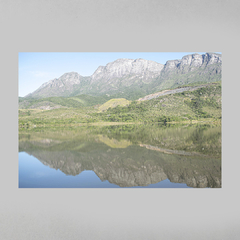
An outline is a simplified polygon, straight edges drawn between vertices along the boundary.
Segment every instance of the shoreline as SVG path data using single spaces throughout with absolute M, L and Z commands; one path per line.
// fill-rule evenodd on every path
M 138 124 L 136 125 L 143 124 L 147 125 L 150 124 L 194 124 L 204 124 L 217 125 L 221 125 L 221 120 L 216 120 L 212 119 L 204 120 L 200 119 L 202 120 L 192 120 L 176 122 L 165 122 L 167 123 L 159 122 L 98 122 L 86 123 L 64 124 L 32 124 L 28 126 L 19 126 L 18 124 L 18 129 L 35 128 L 55 127 L 72 127 L 91 126 L 108 126 L 127 125 L 131 125 Z

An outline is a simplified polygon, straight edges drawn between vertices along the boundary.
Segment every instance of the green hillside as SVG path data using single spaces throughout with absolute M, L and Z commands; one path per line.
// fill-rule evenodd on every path
M 116 99 L 112 99 L 108 101 L 99 107 L 100 112 L 101 111 L 105 111 L 109 109 L 114 108 L 118 106 L 124 107 L 125 106 L 130 104 L 132 102 L 130 101 L 129 101 L 124 98 L 118 98 Z
M 157 98 L 145 101 L 140 102 L 136 101 L 131 102 L 128 106 L 123 107 L 119 106 L 112 109 L 108 109 L 106 113 L 101 113 L 101 118 L 105 121 L 114 121 L 153 122 L 165 122 L 180 121 L 204 119 L 208 118 L 219 119 L 221 118 L 221 83 L 214 83 L 207 86 L 194 91 L 190 91 L 162 96 Z
M 133 101 L 131 102 L 125 99 L 113 99 L 106 102 L 100 107 L 90 106 L 97 103 L 98 97 L 95 98 L 83 96 L 68 98 L 53 98 L 58 101 L 66 100 L 63 102 L 54 102 L 63 104 L 65 108 L 46 110 L 35 109 L 35 110 L 26 109 L 19 110 L 19 127 L 26 127 L 47 126 L 51 127 L 60 126 L 77 126 L 84 123 L 94 123 L 113 122 L 134 123 L 138 122 L 145 123 L 154 123 L 181 122 L 185 121 L 190 122 L 202 121 L 215 122 L 220 122 L 222 114 L 221 101 L 221 82 L 216 83 L 212 83 L 206 86 L 193 91 L 188 91 L 166 95 L 146 101 Z M 104 97 L 99 100 L 104 102 Z

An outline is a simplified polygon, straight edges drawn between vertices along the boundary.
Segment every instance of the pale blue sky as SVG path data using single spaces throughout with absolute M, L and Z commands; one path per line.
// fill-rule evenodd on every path
M 62 52 L 57 53 L 53 52 L 35 52 L 20 52 L 19 55 L 19 63 L 18 82 L 19 96 L 23 97 L 30 93 L 34 91 L 44 83 L 55 78 L 58 78 L 67 72 L 77 72 L 83 76 L 89 76 L 93 74 L 96 69 L 100 66 L 104 66 L 108 63 L 120 58 L 128 58 L 132 59 L 143 58 L 143 59 L 155 61 L 159 63 L 164 64 L 169 60 L 180 59 L 185 55 L 195 53 L 193 52 L 125 52 L 84 52 L 78 53 L 66 52 Z M 206 52 L 196 52 L 200 54 L 204 54 Z

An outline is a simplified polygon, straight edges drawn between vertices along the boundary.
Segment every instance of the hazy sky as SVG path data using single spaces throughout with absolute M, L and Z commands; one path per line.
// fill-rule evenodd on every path
M 23 97 L 30 93 L 34 91 L 44 83 L 55 78 L 59 78 L 61 76 L 65 73 L 74 71 L 78 73 L 83 76 L 89 76 L 93 74 L 96 69 L 100 66 L 104 66 L 108 63 L 120 58 L 128 58 L 132 59 L 143 58 L 143 59 L 155 61 L 159 63 L 164 64 L 169 60 L 180 59 L 185 55 L 194 53 L 192 52 L 174 52 L 169 53 L 165 52 L 125 52 L 107 52 L 103 53 L 99 52 L 94 53 L 92 52 L 88 53 L 88 52 L 77 53 L 67 52 L 60 53 L 42 52 L 20 52 L 19 55 L 19 66 L 18 79 L 19 83 L 18 88 L 19 92 L 19 96 Z M 203 55 L 206 52 L 196 52 Z

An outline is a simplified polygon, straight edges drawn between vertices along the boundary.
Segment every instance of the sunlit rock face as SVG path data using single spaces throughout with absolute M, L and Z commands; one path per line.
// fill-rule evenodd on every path
M 134 87 L 140 87 L 153 82 L 160 73 L 164 65 L 156 62 L 142 59 L 135 59 L 137 60 L 129 59 L 119 59 L 115 61 L 110 63 L 105 66 L 100 66 L 94 73 L 91 77 L 91 85 L 97 89 L 99 93 L 109 92 L 113 91 L 116 92 L 120 91 L 121 93 L 125 92 L 127 88 L 134 92 Z
M 142 59 L 135 59 L 137 60 L 129 59 L 119 59 L 115 61 L 107 64 L 105 67 L 101 66 L 96 70 L 92 76 L 92 81 L 96 81 L 103 78 L 107 79 L 112 78 L 119 78 L 123 77 L 127 75 L 138 75 L 150 77 L 154 77 L 159 74 L 161 70 L 162 70 L 164 65 L 161 64 L 153 61 L 150 61 Z
M 177 68 L 180 62 L 179 60 L 170 60 L 168 61 L 167 61 L 164 67 L 165 72 L 166 71 L 170 71 Z
M 82 76 L 75 72 L 69 72 L 71 73 L 66 73 L 61 76 L 61 77 L 51 80 L 45 84 L 44 84 L 39 88 L 42 88 L 46 86 L 53 87 L 57 87 L 61 88 L 65 86 L 68 88 L 73 85 L 76 84 L 80 84 L 80 79 L 81 81 Z
M 207 54 L 203 55 L 204 63 L 208 64 L 221 63 L 222 63 L 222 56 L 220 54 L 210 53 L 205 53 Z
M 155 93 L 162 90 L 181 87 L 181 86 L 190 84 L 192 85 L 200 83 L 209 83 L 214 82 L 221 81 L 222 65 L 222 58 L 221 54 L 211 53 L 207 53 L 202 55 L 198 54 L 192 54 L 184 56 L 181 60 L 173 60 L 167 61 L 160 73 L 159 77 L 157 79 L 157 85 L 155 88 Z
M 164 66 L 164 71 L 168 71 L 168 72 L 175 69 L 176 70 L 180 70 L 184 68 L 188 67 L 189 70 L 192 70 L 192 68 L 202 68 L 207 66 L 208 65 L 219 63 L 222 63 L 222 58 L 220 54 L 211 53 L 207 53 L 202 55 L 198 54 L 193 54 L 184 56 L 181 60 L 173 60 L 167 61 L 165 65 Z

